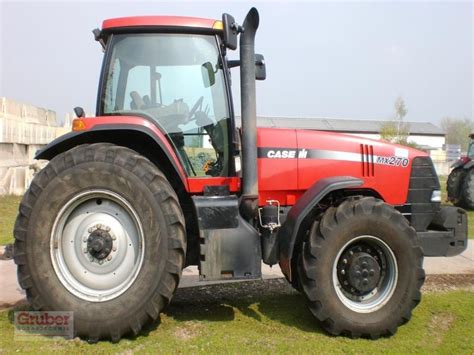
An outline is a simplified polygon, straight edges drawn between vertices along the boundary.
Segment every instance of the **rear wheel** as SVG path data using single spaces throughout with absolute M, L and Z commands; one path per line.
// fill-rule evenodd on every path
M 19 283 L 26 291 L 29 301 L 35 310 L 62 311 L 73 311 L 75 334 L 93 342 L 103 338 L 109 338 L 116 341 L 123 335 L 129 333 L 137 334 L 146 323 L 157 319 L 160 313 L 169 302 L 178 284 L 184 262 L 185 244 L 184 219 L 175 193 L 162 173 L 148 160 L 129 149 L 105 143 L 80 146 L 57 156 L 36 176 L 22 201 L 15 226 L 15 261 L 18 266 Z
M 455 206 L 462 207 L 465 205 L 463 197 L 463 180 L 466 175 L 466 171 L 462 168 L 457 168 L 452 170 L 448 177 L 447 182 L 447 190 L 448 200 L 452 202 Z
M 424 279 L 424 272 L 422 268 L 423 257 L 421 249 L 417 244 L 415 231 L 409 225 L 406 219 L 392 207 L 374 198 L 349 199 L 337 207 L 332 207 L 327 210 L 320 221 L 314 222 L 307 240 L 304 244 L 298 267 L 299 279 L 302 291 L 307 298 L 310 310 L 328 332 L 335 335 L 341 334 L 356 337 L 364 336 L 374 338 L 395 333 L 398 326 L 410 319 L 412 310 L 419 302 L 421 298 L 420 289 Z
M 459 207 L 463 207 L 472 210 L 474 209 L 474 168 L 471 168 L 466 172 L 464 177 L 461 182 L 461 193 L 463 204 Z

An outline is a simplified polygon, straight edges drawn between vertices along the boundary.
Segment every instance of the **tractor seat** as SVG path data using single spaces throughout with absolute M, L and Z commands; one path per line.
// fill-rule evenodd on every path
M 131 109 L 143 109 L 145 106 L 145 102 L 141 96 L 137 91 L 133 91 L 129 93 L 132 100 L 130 104 Z

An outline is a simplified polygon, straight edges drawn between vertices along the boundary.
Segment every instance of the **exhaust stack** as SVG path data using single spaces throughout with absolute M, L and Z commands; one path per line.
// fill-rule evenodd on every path
M 259 15 L 256 8 L 251 8 L 246 17 L 242 26 L 243 32 L 240 36 L 240 54 L 241 68 L 240 72 L 241 90 L 241 108 L 242 130 L 242 192 L 240 209 L 242 216 L 246 219 L 250 219 L 256 216 L 258 205 L 258 179 L 257 156 L 257 133 L 256 110 L 255 56 L 255 37 L 259 22 Z

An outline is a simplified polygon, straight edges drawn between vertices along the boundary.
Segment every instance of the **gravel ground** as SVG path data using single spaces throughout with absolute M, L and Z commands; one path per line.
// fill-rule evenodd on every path
M 171 308 L 185 306 L 194 305 L 198 307 L 201 305 L 231 302 L 250 302 L 257 301 L 263 297 L 275 297 L 299 294 L 289 284 L 284 278 L 249 281 L 194 287 L 181 288 L 177 289 L 170 306 Z M 422 288 L 422 293 L 445 292 L 460 290 L 464 290 L 474 292 L 474 274 L 450 274 L 448 275 L 428 275 Z M 24 306 L 28 305 L 25 299 L 13 305 L 9 304 L 0 306 L 0 310 L 6 308 Z
M 268 280 L 261 280 L 215 285 L 178 289 L 172 301 L 171 307 L 183 304 L 210 304 L 218 302 L 234 301 L 243 300 L 248 301 L 266 296 L 277 297 L 280 295 L 289 295 L 298 293 L 283 279 L 272 279 Z M 422 291 L 423 293 L 444 292 L 456 290 L 466 290 L 474 292 L 474 275 L 470 274 L 462 274 L 458 275 L 427 275 Z

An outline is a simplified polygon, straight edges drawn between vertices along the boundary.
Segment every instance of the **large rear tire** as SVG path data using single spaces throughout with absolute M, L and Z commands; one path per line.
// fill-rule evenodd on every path
M 452 170 L 448 177 L 447 182 L 447 190 L 448 200 L 452 202 L 456 206 L 461 207 L 465 207 L 465 204 L 463 196 L 463 182 L 466 175 L 466 171 L 462 168 L 456 168 Z
M 471 168 L 466 172 L 464 177 L 461 182 L 461 187 L 460 191 L 463 203 L 459 206 L 467 209 L 474 210 L 474 168 Z
M 15 240 L 14 259 L 18 267 L 18 277 L 21 287 L 26 290 L 28 300 L 35 310 L 60 311 L 72 311 L 74 320 L 74 334 L 94 342 L 105 337 L 117 342 L 123 335 L 130 333 L 137 334 L 146 323 L 157 320 L 160 313 L 169 302 L 178 284 L 184 264 L 186 246 L 184 220 L 176 195 L 163 173 L 147 159 L 130 149 L 104 143 L 79 146 L 57 156 L 35 177 L 21 203 L 14 231 Z
M 377 338 L 381 336 L 394 334 L 399 326 L 410 319 L 412 310 L 419 302 L 421 298 L 420 289 L 424 280 L 422 249 L 417 245 L 415 232 L 404 217 L 392 207 L 379 200 L 369 197 L 365 198 L 347 200 L 337 207 L 332 207 L 327 210 L 320 221 L 314 222 L 307 240 L 304 244 L 298 267 L 299 279 L 302 290 L 307 299 L 311 311 L 329 333 L 336 335 Z

